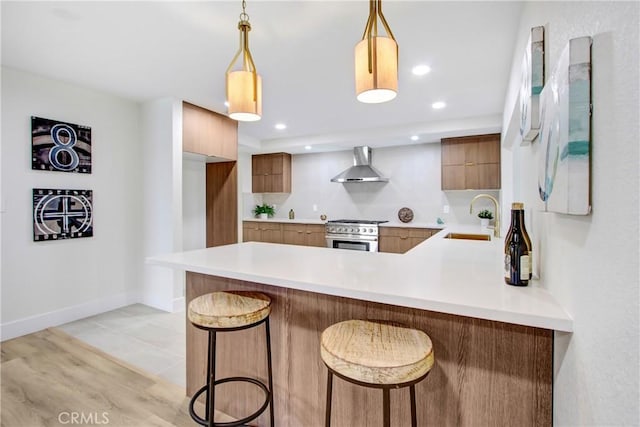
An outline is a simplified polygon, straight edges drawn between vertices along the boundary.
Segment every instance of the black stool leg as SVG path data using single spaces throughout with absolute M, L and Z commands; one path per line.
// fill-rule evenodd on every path
M 383 426 L 386 427 L 390 427 L 390 393 L 389 388 L 383 388 Z
M 209 385 L 207 394 L 208 400 L 208 405 L 209 409 L 207 415 L 208 427 L 214 427 L 215 403 L 215 378 L 216 356 L 216 330 L 209 330 L 209 336 L 210 341 L 209 350 L 209 365 L 208 369 L 209 375 L 208 379 Z
M 415 385 L 411 385 L 410 388 L 411 413 L 411 426 L 413 427 L 417 427 L 416 403 Z
M 266 338 L 267 353 L 268 371 L 268 379 L 270 395 L 269 397 L 270 415 L 270 426 L 274 427 L 274 410 L 273 395 L 274 391 L 272 373 L 272 358 L 271 347 L 270 332 L 269 319 L 268 316 L 265 322 Z
M 330 427 L 331 423 L 331 415 L 332 393 L 332 385 L 333 375 L 332 370 L 328 369 L 327 383 L 326 400 L 325 426 L 326 427 Z
M 207 359 L 207 373 L 205 379 L 207 383 L 207 390 L 205 406 L 205 420 L 208 420 L 209 418 L 210 409 L 208 393 L 210 377 L 211 377 L 211 368 L 210 361 L 211 360 Z M 208 350 L 207 352 L 209 357 L 210 350 L 212 346 L 211 336 L 211 332 L 209 330 L 208 335 L 208 344 L 207 348 Z

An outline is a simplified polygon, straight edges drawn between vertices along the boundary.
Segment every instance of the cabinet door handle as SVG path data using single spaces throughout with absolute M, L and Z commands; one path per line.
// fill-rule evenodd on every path
M 472 166 L 475 164 L 472 162 L 465 162 L 465 166 Z

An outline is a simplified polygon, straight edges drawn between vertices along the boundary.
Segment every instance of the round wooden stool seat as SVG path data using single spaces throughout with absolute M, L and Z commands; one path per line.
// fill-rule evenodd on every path
M 266 295 L 258 292 L 242 291 L 225 291 L 209 293 L 193 299 L 188 306 L 188 317 L 191 323 L 202 328 L 228 329 L 239 328 L 260 322 L 270 314 L 271 308 L 271 299 Z
M 424 332 L 401 325 L 387 322 L 358 320 L 348 320 L 333 325 L 324 330 L 321 337 L 321 356 L 325 364 L 336 373 L 359 382 L 375 385 L 399 385 L 417 380 L 425 376 L 434 364 L 434 356 L 431 339 Z

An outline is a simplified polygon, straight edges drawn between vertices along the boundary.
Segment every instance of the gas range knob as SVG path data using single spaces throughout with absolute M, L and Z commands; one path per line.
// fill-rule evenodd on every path
M 368 231 L 369 233 L 373 233 L 374 230 L 371 228 L 369 228 Z

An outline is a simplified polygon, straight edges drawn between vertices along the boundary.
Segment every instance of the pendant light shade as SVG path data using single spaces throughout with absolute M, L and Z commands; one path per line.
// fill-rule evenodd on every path
M 261 119 L 262 111 L 262 83 L 260 75 L 257 72 L 249 47 L 248 33 L 251 29 L 249 22 L 249 17 L 245 11 L 247 1 L 243 0 L 242 5 L 242 11 L 238 25 L 240 33 L 240 46 L 227 69 L 226 74 L 226 94 L 228 106 L 228 114 L 231 119 L 242 121 L 256 121 Z M 240 69 L 234 70 L 234 66 L 240 57 L 242 57 Z
M 382 12 L 382 0 L 370 0 L 370 12 L 362 40 L 355 46 L 355 78 L 356 92 L 358 101 L 365 103 L 379 103 L 389 101 L 395 98 L 397 94 L 398 46 Z M 378 36 L 378 17 L 384 26 L 387 36 Z
M 261 119 L 262 111 L 262 83 L 261 76 L 248 71 L 239 70 L 227 73 L 227 91 L 228 113 L 230 118 L 240 121 L 257 121 Z M 254 78 L 257 79 L 254 93 Z

